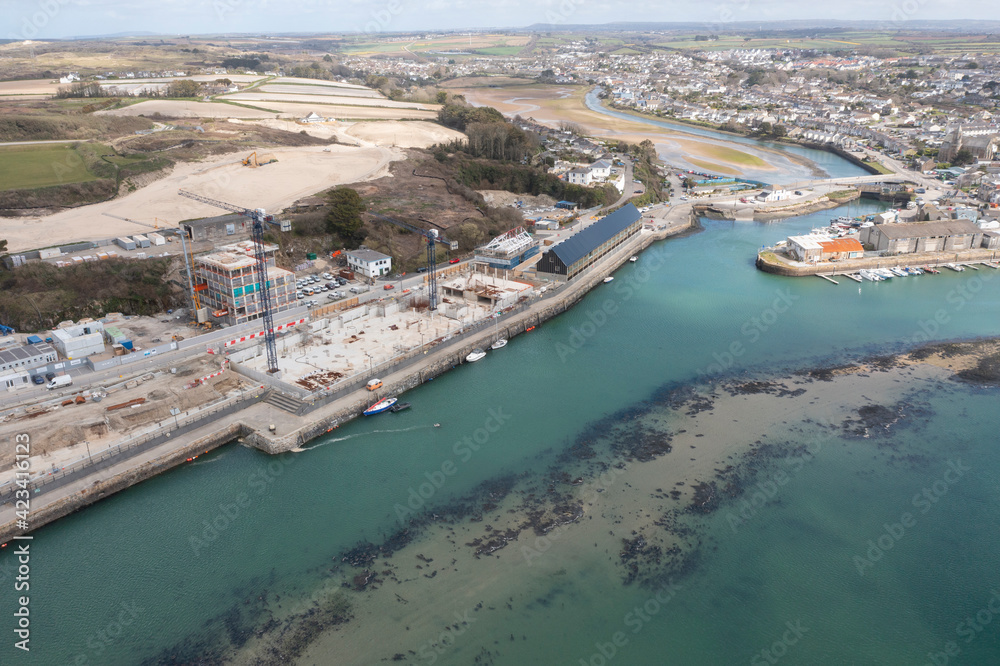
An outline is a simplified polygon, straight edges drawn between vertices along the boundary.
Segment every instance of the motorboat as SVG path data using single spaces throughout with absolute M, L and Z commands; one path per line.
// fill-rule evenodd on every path
M 407 402 L 398 402 L 392 406 L 388 410 L 393 413 L 399 412 L 411 408 L 411 403 Z
M 948 263 L 944 266 L 956 272 L 963 272 L 965 269 L 965 267 L 959 264 L 952 263 Z
M 889 270 L 885 268 L 877 268 L 873 271 L 882 277 L 887 280 L 892 279 L 895 275 Z
M 502 348 L 506 346 L 508 341 L 503 338 L 498 338 L 490 347 L 491 350 L 497 350 Z
M 904 277 L 909 276 L 909 272 L 900 267 L 891 267 L 889 270 L 895 275 L 900 277 Z
M 614 279 L 614 277 L 612 276 L 608 276 L 604 278 L 603 282 L 605 283 L 609 283 L 613 281 Z
M 365 410 L 363 414 L 366 416 L 378 414 L 386 411 L 392 408 L 397 403 L 397 398 L 386 398 L 375 403 Z
M 859 270 L 859 276 L 865 280 L 874 282 L 881 281 L 883 278 L 877 274 L 870 270 L 866 269 Z
M 923 269 L 926 273 L 933 274 L 940 274 L 940 272 L 938 269 L 931 267 L 928 266 Z
M 475 348 L 471 353 L 467 355 L 465 360 L 471 363 L 480 360 L 486 356 L 486 352 L 479 348 Z
M 631 257 L 630 257 L 629 261 L 633 263 L 637 262 L 638 258 L 637 256 L 633 256 Z

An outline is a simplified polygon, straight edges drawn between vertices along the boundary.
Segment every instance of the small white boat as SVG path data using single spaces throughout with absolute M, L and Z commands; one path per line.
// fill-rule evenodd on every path
M 500 338 L 495 341 L 490 347 L 490 349 L 495 350 L 501 349 L 506 346 L 508 341 L 504 338 Z
M 631 257 L 630 257 L 629 261 L 633 263 L 637 262 L 638 258 L 637 256 L 633 256 Z
M 888 280 L 893 278 L 894 274 L 889 270 L 885 268 L 876 268 L 873 272 L 879 275 L 884 279 Z
M 888 269 L 897 276 L 902 277 L 909 276 L 909 273 L 903 269 L 899 267 L 893 267 Z
M 965 269 L 965 267 L 961 265 L 952 263 L 948 263 L 944 266 L 956 272 L 963 272 Z
M 486 356 L 486 352 L 479 348 L 475 348 L 466 358 L 466 362 L 474 362 L 480 360 Z
M 608 276 L 604 278 L 603 282 L 605 283 L 609 283 L 613 281 L 614 279 L 614 277 L 610 276 Z

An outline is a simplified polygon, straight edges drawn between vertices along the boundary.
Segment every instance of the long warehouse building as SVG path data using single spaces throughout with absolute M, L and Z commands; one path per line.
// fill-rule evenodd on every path
M 610 252 L 641 231 L 641 214 L 633 204 L 629 203 L 617 211 L 606 216 L 585 229 L 550 247 L 544 252 L 537 263 L 536 270 L 538 274 L 549 274 L 561 280 L 570 280 Z

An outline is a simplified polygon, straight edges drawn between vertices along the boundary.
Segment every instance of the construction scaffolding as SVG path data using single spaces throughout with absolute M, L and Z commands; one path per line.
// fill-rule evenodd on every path
M 538 244 L 523 227 L 516 227 L 495 238 L 485 245 L 475 249 L 474 262 L 479 265 L 496 269 L 509 270 L 538 253 L 539 249 Z

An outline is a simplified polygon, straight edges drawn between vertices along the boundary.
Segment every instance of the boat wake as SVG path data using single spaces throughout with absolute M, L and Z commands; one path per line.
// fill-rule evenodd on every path
M 294 449 L 293 452 L 304 452 L 313 450 L 329 444 L 340 442 L 352 439 L 376 434 L 395 433 L 400 433 L 437 427 L 433 424 L 417 425 L 405 428 L 393 429 L 377 429 L 365 432 L 352 434 L 339 437 L 326 438 L 313 445 Z

